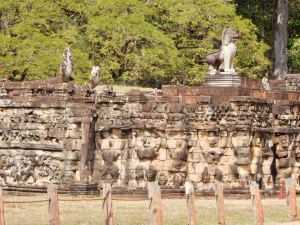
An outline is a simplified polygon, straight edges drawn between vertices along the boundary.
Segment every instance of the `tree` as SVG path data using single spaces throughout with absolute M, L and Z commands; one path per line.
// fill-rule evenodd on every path
M 257 28 L 256 33 L 258 40 L 267 44 L 269 44 L 271 35 L 272 26 L 273 4 L 273 2 L 269 0 L 233 0 L 233 3 L 236 7 L 236 12 L 237 14 L 249 19 L 255 24 Z
M 59 64 L 64 47 L 70 46 L 75 62 L 74 74 L 75 80 L 82 82 L 83 78 L 80 78 L 85 71 L 91 69 L 91 64 L 88 60 L 88 53 L 80 50 L 80 46 L 84 45 L 82 39 L 78 33 L 76 27 L 71 24 L 67 16 L 57 4 L 51 1 L 16 1 L 9 0 L 0 5 L 0 59 L 0 72 L 9 76 L 10 79 L 16 81 L 43 79 L 56 76 L 59 72 Z M 79 66 L 77 65 L 83 63 Z
M 241 17 L 236 15 L 234 5 L 229 3 L 218 1 L 196 1 L 188 0 L 183 2 L 179 0 L 166 0 L 162 1 L 156 1 L 148 6 L 153 9 L 153 13 L 148 16 L 148 20 L 170 36 L 173 40 L 176 47 L 179 52 L 178 57 L 180 61 L 178 69 L 174 75 L 179 80 L 190 85 L 200 85 L 208 70 L 205 61 L 206 54 L 220 47 L 222 35 L 222 30 L 227 26 L 232 26 L 236 32 L 241 33 L 241 39 L 237 42 L 238 50 L 236 64 L 236 68 L 241 76 L 256 77 L 261 77 L 261 72 L 268 68 L 269 62 L 264 55 L 268 48 L 266 44 L 258 42 L 255 34 L 257 29 L 250 20 Z
M 145 17 L 149 9 L 145 2 L 141 2 L 133 0 L 123 1 L 119 1 L 112 2 L 104 1 L 95 3 L 89 13 L 90 19 L 86 27 L 86 34 L 88 35 L 93 47 L 93 58 L 97 63 L 101 65 L 102 82 L 115 82 L 123 84 L 148 85 L 156 86 L 156 83 L 164 83 L 172 79 L 172 72 L 174 67 L 176 67 L 177 55 L 177 51 L 171 38 L 146 21 Z
M 288 72 L 291 73 L 300 73 L 300 42 L 299 38 L 300 32 L 300 17 L 299 12 L 300 0 L 286 1 L 253 0 L 233 0 L 237 7 L 237 13 L 247 18 L 250 18 L 259 29 L 257 34 L 259 38 L 266 43 L 270 43 L 272 50 L 269 57 L 271 61 L 273 61 L 271 70 L 270 71 L 270 78 L 277 79 L 282 79 L 283 74 Z M 281 71 L 279 76 L 273 71 Z M 288 60 L 284 57 L 287 54 Z M 282 21 L 282 23 L 277 23 L 278 21 Z M 287 47 L 287 53 L 284 52 Z M 288 65 L 288 71 L 285 70 Z M 283 40 L 279 41 L 280 37 Z M 287 39 L 287 45 L 285 44 Z
M 74 71 L 72 75 L 77 82 L 82 83 L 87 82 L 92 65 L 99 65 L 101 69 L 101 83 L 108 83 L 129 84 L 158 87 L 162 84 L 167 84 L 175 80 L 188 85 L 201 85 L 208 69 L 205 59 L 206 54 L 220 47 L 220 43 L 222 31 L 226 26 L 231 26 L 243 36 L 238 42 L 238 51 L 236 59 L 236 68 L 242 76 L 253 77 L 260 77 L 262 72 L 268 68 L 268 61 L 264 55 L 268 48 L 264 43 L 257 41 L 257 29 L 251 21 L 236 15 L 235 7 L 230 1 L 208 0 L 199 1 L 187 0 L 183 2 L 179 0 L 163 0 L 148 1 L 134 0 L 96 1 L 84 0 L 80 1 L 66 0 L 57 0 L 53 1 L 41 0 L 21 1 L 6 0 L 0 7 L 0 70 L 1 74 L 9 75 L 11 80 L 27 80 L 42 79 L 55 76 L 59 73 L 59 63 L 64 47 L 70 47 L 74 61 Z
M 271 52 L 270 56 L 271 64 L 269 75 L 269 79 L 277 79 L 282 80 L 284 76 L 287 72 L 287 40 L 288 36 L 287 32 L 288 16 L 288 0 L 274 0 L 274 4 L 272 26 L 271 48 Z
M 300 16 L 299 12 L 300 2 L 299 0 L 294 0 L 289 2 L 289 11 L 288 32 L 288 44 L 287 48 L 288 60 L 288 67 L 289 73 L 300 73 Z

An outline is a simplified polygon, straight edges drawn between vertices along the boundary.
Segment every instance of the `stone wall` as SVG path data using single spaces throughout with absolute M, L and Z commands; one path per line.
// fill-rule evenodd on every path
M 292 177 L 299 188 L 299 159 L 300 155 L 299 142 L 299 118 L 300 96 L 296 89 L 289 88 L 289 82 L 283 81 L 271 81 L 272 91 L 264 91 L 260 80 L 254 80 L 243 78 L 241 87 L 220 87 L 214 88 L 177 86 L 163 86 L 163 95 L 155 101 L 153 96 L 147 102 L 138 91 L 133 91 L 125 96 L 114 99 L 103 98 L 95 105 L 98 116 L 95 128 L 96 138 L 96 155 L 93 176 L 93 181 L 102 183 L 109 182 L 116 186 L 124 186 L 130 188 L 146 188 L 148 182 L 158 182 L 163 188 L 176 189 L 183 185 L 184 181 L 192 181 L 198 190 L 211 190 L 216 179 L 221 181 L 227 189 L 246 188 L 250 180 L 256 180 L 264 190 L 271 190 L 278 186 L 280 178 Z
M 82 147 L 82 121 L 83 115 L 87 115 L 92 119 L 92 107 L 90 103 L 87 103 L 88 98 L 72 94 L 77 90 L 78 95 L 83 87 L 74 87 L 74 83 L 63 84 L 55 79 L 42 81 L 17 83 L 19 82 L 0 83 L 1 88 L 0 103 L 0 180 L 1 186 L 43 186 L 45 183 L 68 184 L 76 182 L 79 178 L 78 162 L 80 158 Z
M 95 161 L 95 171 L 100 171 L 95 181 L 109 182 L 113 184 L 133 188 L 146 188 L 148 182 L 156 181 L 165 188 L 179 188 L 187 180 L 192 181 L 198 189 L 211 189 L 215 180 L 222 181 L 227 188 L 246 186 L 248 180 L 258 180 L 264 178 L 263 186 L 272 187 L 270 168 L 274 158 L 271 148 L 271 144 L 273 131 L 272 126 L 272 105 L 269 101 L 250 97 L 233 97 L 229 103 L 219 104 L 213 104 L 210 97 L 199 95 L 197 104 L 162 102 L 98 102 L 96 109 L 99 116 L 95 126 L 96 138 L 96 155 L 100 156 Z M 263 168 L 268 166 L 269 170 Z
M 87 85 L 79 86 L 73 83 L 61 83 L 61 77 L 42 81 L 18 83 L 0 83 L 0 183 L 7 186 L 41 186 L 48 182 L 60 184 L 89 183 L 99 183 L 100 188 L 104 182 L 110 182 L 113 186 L 131 189 L 146 189 L 148 182 L 156 182 L 166 189 L 179 189 L 185 181 L 192 181 L 197 190 L 211 190 L 216 179 L 221 181 L 226 189 L 237 189 L 246 188 L 250 180 L 256 180 L 262 189 L 269 190 L 276 188 L 281 178 L 290 177 L 295 180 L 299 189 L 300 147 L 300 113 L 300 95 L 297 75 L 286 75 L 286 81 L 270 81 L 271 91 L 264 91 L 260 80 L 254 80 L 243 78 L 241 87 L 190 87 L 178 85 L 163 86 L 162 92 L 152 95 L 134 89 L 122 96 L 118 96 L 113 93 L 104 93 L 98 94 Z

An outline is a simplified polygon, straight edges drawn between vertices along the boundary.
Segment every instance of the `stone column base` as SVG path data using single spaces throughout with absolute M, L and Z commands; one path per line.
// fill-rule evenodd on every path
M 241 85 L 241 79 L 238 75 L 234 75 L 230 73 L 231 74 L 223 72 L 222 72 L 215 75 L 206 75 L 204 79 L 205 80 L 203 86 L 206 87 L 237 87 Z

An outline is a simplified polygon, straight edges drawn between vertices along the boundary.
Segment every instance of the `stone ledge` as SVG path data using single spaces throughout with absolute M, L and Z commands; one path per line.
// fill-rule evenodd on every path
M 240 77 L 236 75 L 231 75 L 227 74 L 225 75 L 208 75 L 204 77 L 205 82 L 204 82 L 203 86 L 206 87 L 237 87 L 241 86 L 241 79 Z

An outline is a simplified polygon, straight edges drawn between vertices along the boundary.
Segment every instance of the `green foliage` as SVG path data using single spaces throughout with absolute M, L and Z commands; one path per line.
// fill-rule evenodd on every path
M 159 80 L 163 82 L 171 76 L 170 72 L 174 66 L 176 61 L 177 51 L 173 43 L 172 39 L 159 30 L 154 26 L 146 21 L 144 15 L 147 14 L 148 6 L 144 3 L 133 0 L 130 1 L 99 2 L 94 5 L 94 11 L 91 12 L 91 19 L 86 28 L 86 33 L 89 36 L 93 46 L 93 58 L 101 67 L 102 82 L 112 82 L 116 80 L 120 81 L 124 84 L 137 84 L 145 86 L 152 82 Z M 102 15 L 111 15 L 105 17 Z
M 265 0 L 232 0 L 236 7 L 237 14 L 241 15 L 246 18 L 249 18 L 257 27 L 256 33 L 259 40 L 265 43 L 269 44 L 271 40 L 272 27 L 273 1 Z M 293 0 L 289 2 L 289 9 L 288 34 L 288 50 L 287 48 L 288 56 L 288 65 L 290 72 L 296 73 L 300 73 L 300 62 L 299 64 L 300 57 L 299 53 L 300 33 L 300 16 L 299 12 L 300 4 L 300 0 Z M 264 51 L 261 48 L 260 54 Z
M 293 0 L 295 1 L 290 1 L 289 6 L 289 11 L 288 32 L 289 37 L 288 42 L 288 48 L 287 52 L 288 56 L 288 64 L 290 72 L 295 73 L 300 73 L 300 17 L 299 13 L 300 1 L 298 0 Z
M 272 27 L 273 2 L 274 1 L 266 0 L 233 0 L 233 2 L 236 6 L 236 10 L 237 14 L 249 19 L 257 26 L 256 32 L 255 32 L 257 36 L 259 41 L 263 41 L 265 43 L 269 44 L 270 42 Z
M 89 75 L 92 65 L 99 65 L 101 69 L 101 83 L 148 86 L 158 87 L 162 84 L 167 84 L 175 80 L 191 85 L 200 85 L 207 71 L 205 60 L 207 53 L 219 47 L 223 28 L 230 25 L 243 36 L 238 42 L 238 51 L 236 59 L 236 68 L 243 76 L 254 77 L 259 77 L 262 71 L 266 70 L 269 61 L 263 56 L 268 49 L 265 44 L 258 42 L 256 37 L 257 29 L 250 21 L 237 16 L 235 12 L 235 6 L 230 1 L 208 0 L 199 1 L 161 0 L 140 1 L 134 0 L 97 1 L 87 0 L 80 1 L 66 0 L 49 1 L 45 0 L 18 1 L 6 0 L 0 7 L 0 73 L 8 76 L 13 80 L 31 80 L 42 79 L 59 75 L 59 64 L 64 47 L 70 47 L 73 55 L 74 65 L 73 78 L 80 83 L 89 82 Z
M 29 1 L 8 1 L 0 5 L 1 25 L 0 42 L 0 46 L 3 46 L 0 51 L 0 74 L 9 75 L 10 80 L 31 80 L 44 79 L 49 77 L 53 77 L 59 74 L 59 65 L 62 53 L 65 47 L 70 46 L 72 50 L 74 59 L 81 67 L 74 67 L 74 74 L 75 80 L 82 82 L 87 79 L 82 77 L 83 71 L 87 71 L 91 68 L 91 64 L 88 59 L 86 49 L 82 48 L 83 42 L 82 38 L 78 33 L 77 28 L 71 24 L 67 16 L 63 11 L 55 2 L 44 0 L 44 1 L 38 0 L 27 3 Z
M 219 1 L 196 1 L 188 0 L 183 2 L 179 0 L 155 1 L 150 7 L 154 8 L 153 13 L 149 18 L 149 21 L 155 24 L 172 38 L 178 51 L 179 64 L 177 66 L 177 71 L 174 75 L 177 80 L 181 80 L 185 83 L 192 85 L 198 85 L 203 82 L 203 78 L 207 71 L 207 66 L 205 62 L 206 54 L 215 49 L 220 47 L 222 35 L 222 30 L 227 26 L 232 26 L 242 37 L 238 42 L 238 51 L 236 59 L 236 68 L 242 76 L 253 77 L 261 77 L 262 71 L 266 70 L 269 65 L 269 61 L 263 56 L 269 47 L 263 43 L 257 41 L 256 33 L 257 29 L 250 20 L 246 20 L 241 17 L 236 16 L 234 5 Z
M 241 35 L 241 37 L 236 44 L 238 49 L 236 60 L 236 69 L 242 77 L 243 76 L 253 78 L 262 78 L 262 72 L 267 70 L 270 64 L 269 60 L 265 56 L 264 58 L 265 53 L 269 50 L 269 45 L 257 41 L 256 34 L 257 29 L 250 20 L 244 19 L 240 16 L 236 16 L 235 18 L 233 27 L 237 26 L 235 27 L 236 31 Z
M 292 68 L 293 68 L 293 73 L 300 73 L 300 38 L 296 38 L 294 39 L 290 39 L 289 42 L 289 48 L 287 54 L 288 52 L 289 67 Z

